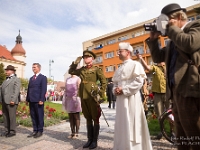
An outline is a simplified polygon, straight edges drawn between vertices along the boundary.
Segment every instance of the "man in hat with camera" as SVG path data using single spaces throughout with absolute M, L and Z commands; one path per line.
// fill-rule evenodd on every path
M 87 143 L 82 147 L 85 148 L 93 149 L 97 147 L 97 141 L 99 133 L 100 126 L 99 123 L 99 119 L 101 115 L 101 109 L 98 102 L 95 101 L 95 99 L 92 94 L 93 87 L 97 87 L 97 81 L 100 81 L 100 85 L 101 84 L 99 93 L 98 93 L 102 98 L 106 90 L 106 79 L 104 75 L 102 70 L 99 67 L 93 66 L 93 61 L 96 57 L 96 55 L 91 51 L 84 51 L 82 56 L 77 58 L 76 61 L 72 63 L 69 70 L 69 74 L 76 75 L 80 77 L 81 81 L 79 89 L 79 95 L 81 99 L 81 103 L 82 109 L 83 114 L 86 119 L 87 123 L 87 135 L 88 139 Z M 83 57 L 84 61 L 85 64 L 87 65 L 78 69 L 77 70 L 77 66 Z
M 155 31 L 150 32 L 150 36 L 146 41 L 150 49 L 152 57 L 154 62 L 160 62 L 165 61 L 166 65 L 166 100 L 172 99 L 173 103 L 173 112 L 175 121 L 176 135 L 176 144 L 179 150 L 190 150 L 190 148 L 194 150 L 200 149 L 200 145 L 199 141 L 200 137 L 200 77 L 200 61 L 200 57 L 199 53 L 200 45 L 199 38 L 200 40 L 200 20 L 197 20 L 190 22 L 187 21 L 186 9 L 181 7 L 177 4 L 173 3 L 166 6 L 161 10 L 161 13 L 167 15 L 169 19 L 167 31 L 167 35 L 171 41 L 169 43 L 166 47 L 160 49 L 158 45 L 158 41 L 160 33 Z
M 117 104 L 116 110 L 114 138 L 114 146 L 113 150 L 152 150 L 151 140 L 150 139 L 149 132 L 145 115 L 142 103 L 141 98 L 140 90 L 143 85 L 144 80 L 146 76 L 145 72 L 141 64 L 137 61 L 133 61 L 131 58 L 131 54 L 133 49 L 130 43 L 124 42 L 120 42 L 119 45 L 119 49 L 118 56 L 119 54 L 119 59 L 123 61 L 122 65 L 115 72 L 112 79 L 114 85 L 113 92 L 116 96 L 116 106 Z
M 20 88 L 21 84 L 20 79 L 15 76 L 15 70 L 14 66 L 10 65 L 9 64 L 5 70 L 6 75 L 6 79 L 2 84 L 0 90 L 0 102 L 2 103 L 2 107 L 3 115 L 4 125 L 6 129 L 5 133 L 2 134 L 2 136 L 11 137 L 16 135 L 16 112 L 19 101 L 18 97 L 20 92 Z

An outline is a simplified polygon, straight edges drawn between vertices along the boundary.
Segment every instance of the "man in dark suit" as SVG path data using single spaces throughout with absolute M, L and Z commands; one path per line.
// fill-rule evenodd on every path
M 109 78 L 108 81 L 106 92 L 108 101 L 109 103 L 108 108 L 111 108 L 111 104 L 112 104 L 112 108 L 115 109 L 115 105 L 116 97 L 113 93 L 113 85 L 112 78 Z
M 2 103 L 2 107 L 3 115 L 4 125 L 6 129 L 6 132 L 3 134 L 2 135 L 7 137 L 11 137 L 16 135 L 16 110 L 19 102 L 18 98 L 20 91 L 20 85 L 21 87 L 20 79 L 18 78 L 14 75 L 16 70 L 15 70 L 14 66 L 10 65 L 9 64 L 5 70 L 6 72 L 6 79 L 2 84 L 1 88 L 0 89 L 0 103 Z
M 42 66 L 38 63 L 35 63 L 32 65 L 32 69 L 35 75 L 30 78 L 28 88 L 26 101 L 29 103 L 30 112 L 33 125 L 33 132 L 27 137 L 32 137 L 37 138 L 41 136 L 42 136 L 44 123 L 44 106 L 45 96 L 47 88 L 47 80 L 46 76 L 45 76 L 40 73 L 41 67 Z
M 161 13 L 167 15 L 169 19 L 168 25 L 167 34 L 171 41 L 169 43 L 166 47 L 160 49 L 158 45 L 158 41 L 160 33 L 156 32 L 151 32 L 150 37 L 146 41 L 150 49 L 152 57 L 154 62 L 161 62 L 165 61 L 166 65 L 166 100 L 172 99 L 173 103 L 173 113 L 175 121 L 176 137 L 178 150 L 200 150 L 199 138 L 200 140 L 200 74 L 200 41 L 199 43 L 200 35 L 200 20 L 190 21 L 192 22 L 187 22 L 186 9 L 182 8 L 177 4 L 173 3 L 166 6 L 162 9 Z

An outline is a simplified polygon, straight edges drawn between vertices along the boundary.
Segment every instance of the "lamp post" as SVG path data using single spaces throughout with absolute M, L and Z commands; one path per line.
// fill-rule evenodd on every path
M 49 60 L 49 78 L 51 78 L 51 64 L 55 62 L 53 60 Z
M 51 76 L 53 80 L 53 86 L 54 84 L 54 76 Z

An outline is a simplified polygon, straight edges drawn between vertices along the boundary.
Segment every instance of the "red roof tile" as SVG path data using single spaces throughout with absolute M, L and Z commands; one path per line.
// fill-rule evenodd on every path
M 0 58 L 6 59 L 10 60 L 17 61 L 12 55 L 10 51 L 8 50 L 7 49 L 7 48 L 1 45 L 0 46 Z

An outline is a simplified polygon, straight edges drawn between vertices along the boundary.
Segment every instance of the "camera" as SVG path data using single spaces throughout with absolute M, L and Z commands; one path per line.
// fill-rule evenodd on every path
M 140 51 L 136 50 L 134 51 L 134 55 L 136 55 L 140 53 L 138 52 Z
M 145 29 L 145 31 L 155 31 L 153 32 L 157 31 L 161 33 L 161 36 L 167 36 L 167 32 L 166 31 L 169 19 L 167 15 L 163 14 L 162 14 L 156 18 L 152 23 L 146 24 L 143 25 Z

